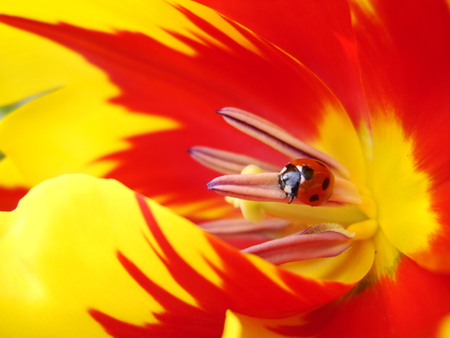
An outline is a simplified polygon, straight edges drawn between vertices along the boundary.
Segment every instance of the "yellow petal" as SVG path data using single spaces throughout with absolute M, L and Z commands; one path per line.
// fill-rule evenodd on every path
M 141 331 L 151 334 L 183 319 L 191 319 L 189 327 L 178 327 L 183 333 L 185 329 L 207 330 L 220 334 L 227 308 L 254 317 L 277 318 L 304 311 L 328 302 L 346 293 L 353 285 L 303 278 L 278 268 L 252 255 L 244 255 L 207 234 L 169 210 L 133 192 L 114 180 L 97 179 L 86 175 L 74 174 L 48 180 L 33 188 L 14 211 L 0 213 L 0 331 L 5 337 L 107 337 L 106 332 L 119 328 Z
M 1 337 L 109 337 L 87 312 L 90 307 L 101 309 L 122 319 L 136 324 L 155 321 L 150 310 L 160 311 L 161 307 L 125 273 L 115 255 L 118 250 L 126 252 L 129 257 L 158 275 L 155 279 L 174 289 L 176 294 L 177 285 L 168 277 L 157 263 L 150 267 L 147 260 L 153 256 L 148 246 L 142 239 L 141 231 L 145 231 L 146 227 L 134 198 L 134 194 L 115 181 L 97 181 L 85 176 L 67 176 L 46 182 L 33 189 L 12 213 L 1 213 L 0 244 L 0 323 Z
M 24 188 L 30 188 L 24 184 L 24 179 L 17 169 L 8 157 L 1 159 L 0 162 L 0 187 L 13 188 L 19 187 Z

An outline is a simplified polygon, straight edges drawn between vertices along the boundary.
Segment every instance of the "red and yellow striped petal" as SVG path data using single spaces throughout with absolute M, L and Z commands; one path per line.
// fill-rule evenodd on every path
M 162 337 L 218 337 L 222 332 L 227 309 L 250 317 L 267 318 L 285 317 L 330 302 L 350 290 L 354 284 L 349 284 L 304 278 L 276 267 L 252 255 L 244 255 L 200 230 L 187 220 L 131 191 L 114 180 L 103 180 L 77 174 L 46 181 L 31 190 L 14 211 L 1 213 L 0 270 L 0 332 L 7 337 L 105 337 L 109 334 L 118 337 L 134 334 L 158 335 Z
M 450 142 L 450 116 L 448 112 L 450 101 L 448 90 L 450 86 L 450 22 L 448 1 L 423 1 L 404 4 L 382 1 L 354 1 L 351 6 L 362 74 L 362 80 L 371 113 L 374 141 L 374 196 L 377 200 L 380 225 L 391 243 L 401 251 L 423 266 L 436 271 L 450 271 L 448 262 L 450 234 L 450 210 L 447 205 L 450 192 L 449 178 L 450 152 L 444 151 Z
M 114 177 L 133 189 L 148 195 L 156 196 L 165 203 L 187 203 L 187 195 L 194 208 L 204 208 L 210 195 L 204 188 L 204 183 L 211 179 L 213 174 L 192 161 L 186 152 L 187 148 L 208 141 L 209 146 L 244 152 L 282 166 L 286 160 L 260 143 L 224 126 L 223 121 L 212 112 L 224 106 L 236 106 L 265 116 L 305 140 L 317 137 L 317 122 L 325 118 L 330 108 L 345 117 L 345 112 L 336 97 L 310 70 L 287 54 L 238 25 L 227 21 L 203 6 L 190 2 L 175 6 L 157 0 L 155 8 L 143 8 L 138 4 L 127 4 L 126 16 L 118 15 L 118 4 L 100 6 L 87 4 L 82 13 L 61 10 L 61 4 L 48 3 L 43 11 L 31 11 L 10 4 L 0 20 L 11 47 L 22 58 L 10 58 L 11 74 L 20 73 L 8 86 L 8 99 L 13 100 L 45 90 L 60 88 L 23 107 L 4 121 L 0 134 L 0 146 L 17 166 L 33 183 L 64 172 L 84 172 L 98 176 Z M 181 167 L 187 172 L 198 174 L 188 180 L 175 174 Z M 143 13 L 154 13 L 144 23 Z M 35 127 L 39 121 L 44 122 L 43 130 Z M 168 18 L 164 25 L 159 16 Z M 21 83 L 34 83 L 27 85 L 21 90 Z M 24 64 L 26 71 L 19 73 Z M 133 13 L 138 19 L 131 21 Z M 30 138 L 40 142 L 27 142 Z

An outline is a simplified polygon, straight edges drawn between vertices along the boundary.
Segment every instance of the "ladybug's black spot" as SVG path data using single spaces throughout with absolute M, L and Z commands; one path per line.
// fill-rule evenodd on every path
M 309 199 L 310 202 L 315 202 L 319 200 L 319 195 L 315 194 L 316 195 L 311 196 Z
M 314 176 L 314 171 L 310 166 L 306 165 L 302 167 L 302 176 L 303 176 L 305 180 L 311 180 Z
M 331 180 L 327 177 L 328 178 L 325 178 L 322 184 L 322 189 L 325 190 L 329 187 L 330 181 Z

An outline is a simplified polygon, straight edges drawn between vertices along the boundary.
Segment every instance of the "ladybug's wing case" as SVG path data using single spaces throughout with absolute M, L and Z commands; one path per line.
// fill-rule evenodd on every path
M 318 206 L 326 203 L 333 193 L 334 185 L 334 176 L 330 169 L 322 162 L 314 159 L 296 159 L 287 164 L 281 171 L 279 175 L 279 183 L 280 187 L 290 199 L 289 203 L 291 203 L 294 198 L 298 198 L 302 203 L 313 206 Z

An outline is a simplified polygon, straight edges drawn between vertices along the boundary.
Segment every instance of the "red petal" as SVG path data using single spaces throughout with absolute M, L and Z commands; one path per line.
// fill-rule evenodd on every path
M 367 114 L 366 104 L 360 81 L 356 44 L 355 44 L 349 9 L 347 1 L 336 0 L 330 1 L 305 0 L 299 1 L 286 1 L 281 3 L 276 1 L 267 1 L 262 4 L 256 1 L 239 2 L 235 1 L 207 0 L 197 0 L 245 26 L 295 57 L 319 77 L 336 95 L 343 104 L 353 121 L 357 126 L 361 116 Z
M 310 323 L 303 326 L 291 327 L 278 327 L 274 331 L 287 335 L 302 336 L 333 337 L 355 338 L 360 337 L 374 338 L 383 337 L 418 337 L 435 337 L 442 317 L 450 312 L 450 276 L 434 274 L 423 269 L 404 255 L 394 278 L 385 276 L 375 283 L 368 278 L 364 281 L 350 294 L 345 296 L 310 313 L 303 319 Z

